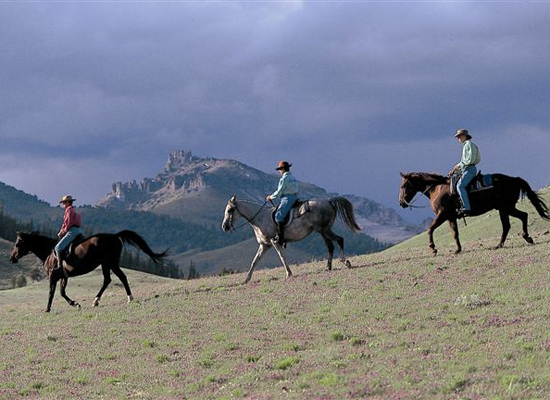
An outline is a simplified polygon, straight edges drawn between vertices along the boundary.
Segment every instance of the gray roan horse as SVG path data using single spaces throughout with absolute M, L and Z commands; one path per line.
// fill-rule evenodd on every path
M 344 239 L 334 233 L 331 229 L 335 220 L 338 215 L 354 233 L 362 229 L 356 224 L 352 203 L 341 196 L 329 199 L 316 199 L 306 200 L 308 211 L 297 217 L 285 229 L 285 239 L 288 243 L 302 240 L 314 231 L 318 233 L 323 237 L 329 253 L 327 268 L 331 271 L 334 248 L 333 241 L 336 241 L 341 250 L 341 261 L 351 268 L 350 262 L 344 258 Z M 259 247 L 245 279 L 245 283 L 249 282 L 252 276 L 254 268 L 265 252 L 273 246 L 276 250 L 286 271 L 287 279 L 293 275 L 283 255 L 283 247 L 274 241 L 277 231 L 276 226 L 272 219 L 273 208 L 255 204 L 244 201 L 238 201 L 234 195 L 226 205 L 224 218 L 222 224 L 222 229 L 227 232 L 234 229 L 234 223 L 242 216 L 253 228 Z

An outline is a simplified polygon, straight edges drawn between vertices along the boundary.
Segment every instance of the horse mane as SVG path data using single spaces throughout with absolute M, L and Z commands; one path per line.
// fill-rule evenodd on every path
M 414 173 L 409 173 L 405 174 L 406 177 L 410 179 L 417 179 L 425 182 L 432 183 L 448 183 L 448 177 L 435 173 L 417 172 L 412 172 Z
M 42 241 L 47 242 L 48 242 L 48 245 L 55 245 L 56 242 L 57 244 L 57 239 L 53 238 L 43 235 L 38 231 L 33 231 L 29 232 L 18 232 L 18 235 L 29 238 L 35 238 Z

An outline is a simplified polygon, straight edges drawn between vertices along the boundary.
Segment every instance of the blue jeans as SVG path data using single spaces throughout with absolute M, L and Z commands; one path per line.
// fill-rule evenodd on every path
M 82 234 L 82 231 L 80 227 L 74 226 L 68 230 L 68 231 L 55 246 L 55 253 L 58 258 L 59 258 L 59 254 L 65 250 L 76 237 L 80 234 Z
M 296 200 L 297 196 L 295 195 L 286 195 L 282 197 L 281 198 L 281 199 L 277 210 L 275 214 L 275 221 L 279 223 L 282 223 L 292 208 L 292 207 Z
M 469 183 L 474 179 L 477 173 L 477 169 L 474 165 L 466 167 L 462 172 L 462 175 L 457 185 L 458 192 L 463 205 L 463 209 L 470 211 L 471 209 L 468 194 L 466 188 Z

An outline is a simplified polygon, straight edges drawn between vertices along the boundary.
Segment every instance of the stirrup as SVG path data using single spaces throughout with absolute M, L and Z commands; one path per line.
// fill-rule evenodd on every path
M 286 248 L 286 242 L 283 237 L 283 240 L 280 239 L 279 235 L 277 235 L 276 237 L 275 235 L 274 241 L 275 243 L 280 245 L 284 248 Z

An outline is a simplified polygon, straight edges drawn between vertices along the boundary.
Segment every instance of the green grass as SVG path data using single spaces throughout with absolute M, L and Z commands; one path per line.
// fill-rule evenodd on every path
M 176 281 L 128 271 L 136 300 L 128 305 L 121 285 L 111 285 L 97 309 L 90 304 L 102 280 L 98 274 L 70 280 L 68 293 L 84 306 L 80 311 L 71 307 L 56 293 L 52 314 L 42 313 L 48 296 L 44 282 L 24 288 L 0 292 L 0 339 L 3 344 L 0 356 L 0 399 L 26 398 L 59 399 L 85 398 L 90 399 L 142 398 L 180 399 L 283 398 L 364 399 L 546 399 L 550 389 L 550 224 L 532 216 L 530 230 L 537 245 L 527 245 L 517 234 L 519 227 L 514 225 L 505 249 L 493 250 L 501 230 L 491 217 L 470 219 L 466 228 L 461 225 L 464 253 L 457 256 L 449 254 L 453 249 L 452 238 L 442 231 L 437 243 L 441 254 L 433 258 L 423 235 L 382 253 L 351 258 L 354 267 L 325 271 L 324 262 L 292 266 L 295 277 L 286 282 L 283 268 L 257 271 L 249 285 L 241 285 L 244 274 L 187 281 Z

